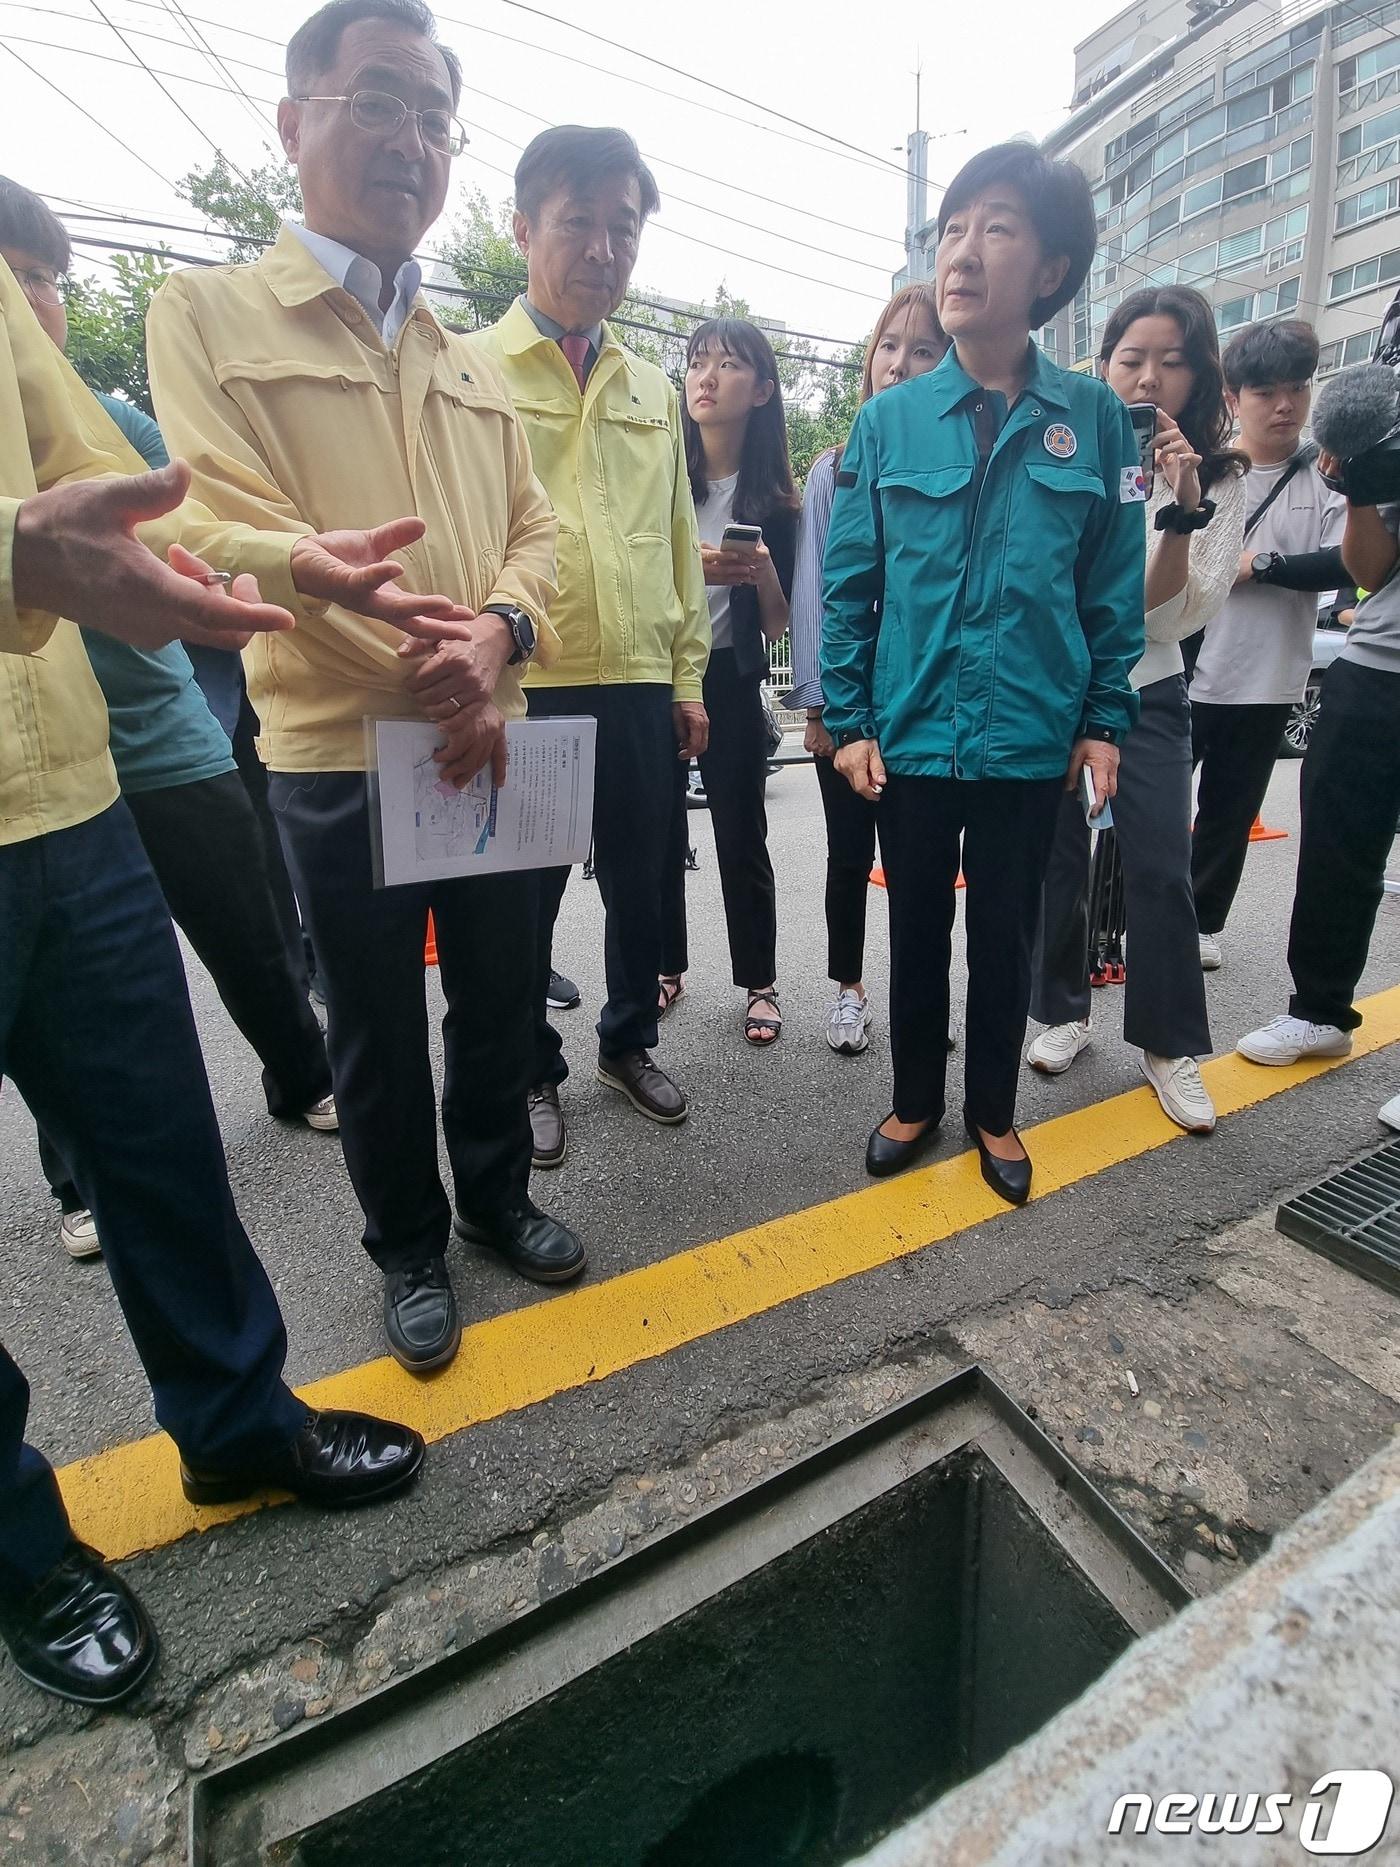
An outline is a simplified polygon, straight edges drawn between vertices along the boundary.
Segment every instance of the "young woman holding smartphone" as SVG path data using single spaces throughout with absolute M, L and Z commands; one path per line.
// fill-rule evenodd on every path
M 1140 704 L 1138 721 L 1122 742 L 1114 814 L 1123 869 L 1130 956 L 1124 1004 L 1124 1036 L 1142 1051 L 1142 1069 L 1169 1118 L 1190 1132 L 1209 1133 L 1217 1117 L 1195 1059 L 1211 1050 L 1191 880 L 1191 718 L 1180 642 L 1213 620 L 1225 603 L 1239 567 L 1245 512 L 1245 457 L 1227 446 L 1231 423 L 1213 314 L 1199 291 L 1177 286 L 1141 289 L 1126 296 L 1108 321 L 1100 348 L 1100 373 L 1126 404 L 1156 407 L 1155 482 L 1147 506 L 1146 651 L 1130 676 Z M 1066 1071 L 1089 1042 L 1089 830 L 1076 799 L 1062 802 L 1045 886 L 1030 1016 L 1047 1026 L 1028 1048 L 1027 1062 L 1045 1075 Z
M 852 1056 L 867 1048 L 871 1013 L 863 980 L 867 893 L 876 849 L 876 807 L 857 794 L 834 770 L 834 742 L 824 724 L 819 664 L 822 617 L 822 567 L 841 448 L 818 457 L 807 477 L 799 529 L 790 618 L 794 686 L 784 699 L 787 706 L 806 710 L 805 748 L 815 761 L 827 831 L 826 914 L 829 975 L 838 992 L 824 1024 L 827 1042 L 838 1054 Z M 949 344 L 937 317 L 932 281 L 909 284 L 895 294 L 879 316 L 865 355 L 859 402 L 930 371 L 940 362 Z
M 746 994 L 744 1037 L 755 1046 L 771 1045 L 782 1031 L 776 972 L 776 893 L 766 839 L 767 734 L 761 692 L 768 665 L 768 646 L 787 631 L 799 502 L 791 474 L 777 362 L 767 336 L 747 319 L 717 318 L 698 326 L 689 339 L 682 419 L 714 640 L 702 695 L 710 723 L 709 745 L 699 762 L 712 822 L 735 982 Z M 663 967 L 659 980 L 659 1011 L 664 1017 L 682 993 L 688 960 L 685 897 L 687 760 L 677 765 L 673 830 L 663 902 Z

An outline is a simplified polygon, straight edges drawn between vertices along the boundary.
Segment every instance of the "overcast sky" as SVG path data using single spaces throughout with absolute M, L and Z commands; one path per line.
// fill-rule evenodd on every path
M 459 191 L 480 188 L 494 205 L 507 197 L 517 152 L 544 122 L 619 123 L 635 134 L 657 173 L 664 207 L 645 234 L 634 284 L 675 298 L 704 299 L 722 281 L 761 312 L 813 333 L 858 340 L 867 330 L 901 259 L 905 204 L 902 140 L 913 125 L 915 63 L 923 59 L 923 125 L 934 134 L 929 173 L 946 180 L 977 147 L 1019 133 L 1043 135 L 1063 118 L 1071 89 L 1073 45 L 1112 14 L 1107 0 L 975 0 L 971 5 L 888 0 L 868 9 L 788 0 L 722 0 L 710 7 L 659 7 L 656 0 L 611 0 L 607 8 L 565 9 L 555 0 L 541 3 L 680 70 L 671 73 L 506 0 L 452 0 L 438 13 L 442 37 L 461 53 L 467 86 L 460 109 L 473 142 L 457 164 L 442 233 Z M 269 159 L 282 41 L 301 10 L 280 0 L 189 0 L 184 23 L 174 0 L 0 0 L 0 170 L 54 197 L 193 224 L 169 183 L 220 147 L 243 168 Z M 868 152 L 863 158 L 695 82 L 704 78 Z M 230 91 L 228 75 L 190 41 L 197 28 L 263 110 L 264 126 Z M 155 68 L 189 119 L 134 62 L 133 53 Z M 106 124 L 136 152 L 131 156 L 97 125 Z M 13 55 L 69 94 L 66 102 Z

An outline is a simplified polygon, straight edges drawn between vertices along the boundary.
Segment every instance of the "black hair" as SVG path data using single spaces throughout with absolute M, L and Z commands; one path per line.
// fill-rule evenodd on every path
M 0 244 L 28 252 L 50 266 L 56 274 L 65 274 L 71 265 L 71 245 L 66 230 L 51 209 L 36 194 L 5 176 L 0 176 Z
M 383 20 L 402 25 L 431 41 L 441 54 L 447 67 L 454 106 L 460 98 L 463 70 L 456 54 L 438 41 L 435 17 L 422 0 L 330 0 L 299 27 L 287 44 L 285 66 L 288 94 L 294 98 L 306 94 L 309 88 L 334 66 L 345 29 L 363 20 Z
M 1320 349 L 1319 340 L 1312 326 L 1303 320 L 1285 320 L 1251 325 L 1234 337 L 1224 351 L 1222 361 L 1226 382 L 1236 395 L 1243 387 L 1264 387 L 1276 384 L 1311 380 L 1318 366 Z
M 1064 257 L 1070 262 L 1058 290 L 1035 301 L 1030 311 L 1030 328 L 1040 328 L 1073 299 L 1087 275 L 1097 246 L 1097 223 L 1089 182 L 1073 162 L 1048 158 L 1027 142 L 1008 142 L 990 147 L 970 159 L 952 180 L 940 204 L 938 226 L 941 239 L 950 215 L 967 207 L 997 183 L 1009 184 L 1021 195 L 1044 255 L 1049 259 Z
M 1224 377 L 1214 316 L 1208 301 L 1194 287 L 1176 286 L 1141 288 L 1125 296 L 1106 322 L 1098 357 L 1104 371 L 1134 322 L 1152 316 L 1169 316 L 1182 331 L 1182 347 L 1193 375 L 1192 389 L 1177 423 L 1194 452 L 1201 456 L 1200 483 L 1205 492 L 1231 468 L 1247 468 L 1249 457 L 1227 445 L 1233 422 L 1224 395 Z
M 638 180 L 643 222 L 660 206 L 659 189 L 633 138 L 621 129 L 561 124 L 536 135 L 521 155 L 514 177 L 516 210 L 532 222 L 546 199 L 566 185 L 588 194 L 607 178 L 624 172 Z
M 774 392 L 765 404 L 753 409 L 746 428 L 733 507 L 736 522 L 761 525 L 777 508 L 795 509 L 801 504 L 792 477 L 784 409 L 777 362 L 769 339 L 760 328 L 747 319 L 721 317 L 705 321 L 692 332 L 687 343 L 687 369 L 697 356 L 717 351 L 736 357 L 753 368 L 759 382 L 772 381 Z M 697 506 L 709 494 L 702 434 L 682 398 L 682 422 L 688 474 Z

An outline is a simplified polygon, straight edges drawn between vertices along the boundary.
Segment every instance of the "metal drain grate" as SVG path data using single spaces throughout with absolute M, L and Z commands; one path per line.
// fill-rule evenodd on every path
M 1334 1175 L 1279 1207 L 1276 1224 L 1279 1232 L 1400 1295 L 1400 1141 L 1396 1141 Z

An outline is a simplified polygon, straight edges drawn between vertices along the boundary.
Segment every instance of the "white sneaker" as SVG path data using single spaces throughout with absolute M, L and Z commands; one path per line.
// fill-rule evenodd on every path
M 101 1255 L 101 1244 L 93 1215 L 88 1209 L 80 1209 L 63 1215 L 61 1220 L 60 1241 L 70 1256 L 77 1261 Z
M 1378 1111 L 1378 1119 L 1385 1125 L 1395 1130 L 1400 1130 L 1400 1094 L 1385 1103 Z
M 1203 1082 L 1198 1065 L 1193 1057 L 1165 1058 L 1143 1051 L 1141 1065 L 1144 1075 L 1153 1088 L 1164 1111 L 1173 1122 L 1190 1133 L 1209 1134 L 1216 1126 L 1216 1110 Z
M 841 991 L 826 1021 L 825 1033 L 829 1046 L 839 1054 L 853 1056 L 863 1051 L 869 1045 L 868 1030 L 873 1018 L 868 1001 L 849 988 Z
M 338 1116 L 334 1094 L 321 1099 L 305 1110 L 303 1118 L 309 1127 L 320 1132 L 338 1132 L 339 1127 Z
M 1203 971 L 1214 971 L 1221 967 L 1223 960 L 1222 950 L 1218 941 L 1214 936 L 1201 933 L 1198 937 L 1199 943 L 1200 964 Z
M 1026 1052 L 1026 1062 L 1037 1071 L 1049 1075 L 1056 1075 L 1065 1072 L 1077 1057 L 1092 1042 L 1088 1022 L 1076 1022 L 1048 1027 L 1035 1039 Z
M 1246 1035 L 1236 1045 L 1237 1053 L 1261 1065 L 1284 1066 L 1317 1057 L 1344 1057 L 1350 1054 L 1353 1044 L 1351 1034 L 1329 1024 L 1317 1024 L 1285 1014 L 1275 1018 L 1263 1027 Z

